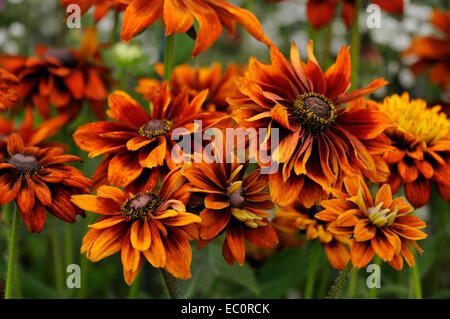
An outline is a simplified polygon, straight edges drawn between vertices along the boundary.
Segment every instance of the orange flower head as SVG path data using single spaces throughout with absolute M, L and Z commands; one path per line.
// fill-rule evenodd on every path
M 62 143 L 50 142 L 46 140 L 57 133 L 61 127 L 67 123 L 67 115 L 61 115 L 45 121 L 35 128 L 33 127 L 34 117 L 32 108 L 28 106 L 26 109 L 24 120 L 20 127 L 15 127 L 14 120 L 8 120 L 0 115 L 0 161 L 1 161 L 8 157 L 7 144 L 9 137 L 14 133 L 19 134 L 23 140 L 25 146 L 38 146 L 42 148 L 53 146 L 58 146 L 65 147 Z
M 376 254 L 384 261 L 388 262 L 395 270 L 401 270 L 403 266 L 403 257 L 411 267 L 415 264 L 414 257 L 409 247 L 413 247 L 420 253 L 424 252 L 415 242 L 428 236 L 418 229 L 426 227 L 425 223 L 417 217 L 409 214 L 413 209 L 403 198 L 392 198 L 391 187 L 387 184 L 383 185 L 378 192 L 374 201 L 366 185 L 361 177 L 349 178 L 344 179 L 346 192 L 336 192 L 336 198 L 321 202 L 325 209 L 314 216 L 314 217 L 329 223 L 328 230 L 336 236 L 344 236 L 353 240 L 351 247 L 351 260 L 354 266 L 361 268 L 366 266 Z
M 325 209 L 320 205 L 316 204 L 308 208 L 305 207 L 298 201 L 290 206 L 281 206 L 275 213 L 275 217 L 272 222 L 272 224 L 275 229 L 294 234 L 300 232 L 306 232 L 306 239 L 309 241 L 317 239 L 321 242 L 328 258 L 332 266 L 337 269 L 345 269 L 346 266 L 350 259 L 350 254 L 347 245 L 351 245 L 351 241 L 343 236 L 336 236 L 327 230 L 328 223 L 322 221 L 322 220 L 315 218 L 315 214 Z
M 184 33 L 189 31 L 189 34 L 195 34 L 196 42 L 192 55 L 194 57 L 208 49 L 215 42 L 222 32 L 222 27 L 225 27 L 231 35 L 235 35 L 236 23 L 240 24 L 256 39 L 270 46 L 273 45 L 272 41 L 265 35 L 257 18 L 250 12 L 231 4 L 224 0 L 114 0 L 115 2 L 129 4 L 124 12 L 121 36 L 122 40 L 128 42 L 140 32 L 151 25 L 157 20 L 161 18 L 166 28 L 166 36 L 176 33 Z M 197 31 L 194 30 L 194 20 L 198 21 L 199 27 Z M 82 3 L 82 0 L 74 0 L 73 3 Z
M 16 76 L 10 73 L 3 69 L 0 69 L 0 111 L 6 112 L 9 108 L 15 105 L 20 99 L 19 93 L 18 91 L 19 81 Z
M 306 7 L 306 14 L 309 21 L 315 29 L 319 29 L 330 23 L 334 16 L 340 0 L 308 0 Z M 354 0 L 342 0 L 342 9 L 341 16 L 347 28 L 351 27 L 357 13 Z M 392 13 L 399 14 L 403 14 L 404 6 L 404 0 L 391 0 L 387 1 L 383 0 L 371 0 L 372 3 L 378 5 L 383 10 Z
M 159 268 L 164 268 L 174 276 L 181 279 L 187 279 L 191 277 L 190 268 L 192 253 L 189 241 L 196 237 L 196 228 L 194 224 L 200 222 L 200 217 L 185 211 L 185 205 L 189 197 L 187 190 L 189 186 L 181 175 L 181 169 L 177 168 L 168 174 L 162 182 L 161 187 L 158 192 L 148 191 L 136 194 L 127 193 L 118 188 L 104 185 L 97 190 L 97 195 L 72 195 L 72 202 L 80 208 L 102 215 L 94 224 L 89 226 L 91 229 L 83 239 L 81 253 L 86 253 L 87 259 L 96 262 L 120 251 L 123 267 L 124 280 L 128 285 L 132 284 L 139 273 L 145 259 L 153 266 Z
M 414 38 L 410 48 L 403 52 L 403 56 L 415 56 L 418 60 L 409 66 L 413 74 L 419 75 L 429 69 L 428 77 L 431 82 L 439 85 L 443 91 L 450 87 L 450 11 L 445 12 L 435 9 L 430 19 L 430 21 L 438 30 L 442 32 L 442 36 L 438 37 L 433 36 L 419 37 Z
M 408 93 L 404 93 L 400 96 L 396 95 L 386 97 L 382 103 L 375 103 L 375 107 L 386 114 L 396 126 L 386 129 L 385 133 L 392 141 L 393 151 L 384 152 L 383 158 L 390 168 L 391 173 L 387 181 L 395 194 L 403 182 L 404 184 L 406 198 L 415 207 L 422 207 L 429 201 L 431 192 L 431 185 L 433 181 L 439 193 L 445 201 L 450 201 L 450 121 L 445 113 L 441 111 L 441 106 L 427 107 L 426 101 L 419 99 L 411 100 Z
M 38 233 L 42 231 L 46 217 L 46 210 L 58 218 L 69 223 L 75 223 L 77 214 L 84 216 L 84 212 L 70 203 L 70 195 L 89 192 L 90 180 L 83 175 L 81 171 L 63 163 L 82 160 L 78 157 L 64 154 L 62 149 L 56 147 L 42 148 L 31 146 L 25 146 L 21 137 L 14 132 L 8 139 L 7 147 L 10 158 L 0 161 L 0 204 L 1 206 L 15 199 L 20 215 L 27 225 L 30 232 Z
M 203 105 L 203 109 L 209 111 L 229 111 L 229 106 L 226 98 L 240 98 L 242 96 L 235 84 L 237 77 L 243 75 L 245 71 L 231 63 L 223 73 L 222 66 L 218 62 L 209 67 L 200 67 L 194 68 L 187 64 L 183 64 L 175 67 L 171 74 L 171 84 L 173 94 L 178 94 L 183 91 L 188 93 L 191 99 L 205 89 L 209 89 L 209 94 Z M 161 90 L 160 86 L 161 82 L 157 80 L 148 78 L 143 78 L 139 80 L 139 85 L 135 90 L 149 100 L 153 100 L 154 96 Z M 163 64 L 159 63 L 154 66 L 158 74 L 163 78 L 164 72 L 164 68 Z
M 177 142 L 171 138 L 172 132 L 179 128 L 185 128 L 193 133 L 196 129 L 194 125 L 194 120 L 201 120 L 203 130 L 229 117 L 226 113 L 218 112 L 203 112 L 202 107 L 208 94 L 207 89 L 191 99 L 183 92 L 175 96 L 171 94 L 169 84 L 164 82 L 161 90 L 150 104 L 151 114 L 143 109 L 133 98 L 123 91 L 116 91 L 108 96 L 109 109 L 107 113 L 115 122 L 96 122 L 84 125 L 77 129 L 74 135 L 75 142 L 82 149 L 89 152 L 89 157 L 95 157 L 101 155 L 107 155 L 94 174 L 93 179 L 95 185 L 108 184 L 124 187 L 129 191 L 135 193 L 156 187 L 159 175 L 163 176 L 177 165 L 171 158 L 172 149 Z
M 60 0 L 61 5 L 66 8 L 72 4 L 77 4 L 80 6 L 81 14 L 85 14 L 91 7 L 95 6 L 93 14 L 94 20 L 97 24 L 101 20 L 107 15 L 110 10 L 114 10 L 118 12 L 124 11 L 127 5 L 126 3 L 118 3 L 113 0 L 83 0 L 79 1 L 73 0 Z
M 272 200 L 281 205 L 286 206 L 302 195 L 304 201 L 302 205 L 309 206 L 328 196 L 323 192 L 333 188 L 341 188 L 343 177 L 368 172 L 375 172 L 378 167 L 372 154 L 368 149 L 383 131 L 392 124 L 388 117 L 379 111 L 366 108 L 361 98 L 373 92 L 387 83 L 382 79 L 374 80 L 368 87 L 347 93 L 350 85 L 351 69 L 349 49 L 343 46 L 338 55 L 336 63 L 323 73 L 313 53 L 313 44 L 311 40 L 307 48 L 309 58 L 307 64 L 301 60 L 295 42 L 291 48 L 289 62 L 276 47 L 271 47 L 271 65 L 262 64 L 254 58 L 250 59 L 248 72 L 238 80 L 240 91 L 246 98 L 228 100 L 234 109 L 232 116 L 243 128 L 267 128 L 269 135 L 274 129 L 278 130 L 279 144 L 271 149 L 273 161 L 280 163 L 278 171 L 269 175 L 269 183 Z M 353 106 L 345 108 L 341 105 L 348 103 Z M 355 107 L 354 103 L 363 103 Z
M 233 163 L 220 163 L 223 161 L 217 161 L 210 164 L 202 163 L 195 163 L 184 170 L 184 175 L 192 185 L 191 192 L 206 194 L 204 200 L 204 209 L 200 214 L 202 221 L 200 228 L 200 237 L 203 241 L 199 247 L 204 246 L 221 233 L 226 230 L 226 237 L 223 247 L 223 257 L 231 266 L 236 262 L 242 265 L 245 258 L 245 238 L 260 248 L 273 248 L 278 242 L 277 236 L 267 219 L 271 214 L 265 212 L 274 208 L 266 188 L 266 183 L 260 175 L 259 169 L 255 170 L 244 179 L 245 168 L 234 161 Z
M 95 28 L 88 28 L 84 35 L 81 50 L 76 50 L 71 48 L 36 46 L 37 57 L 27 57 L 4 55 L 0 57 L 0 65 L 10 72 L 16 75 L 20 81 L 19 92 L 24 103 L 30 103 L 35 106 L 40 115 L 45 119 L 50 118 L 50 105 L 54 106 L 60 114 L 68 114 L 72 120 L 79 113 L 84 100 L 87 100 L 95 115 L 102 120 L 105 116 L 104 112 L 107 89 L 112 83 L 109 70 L 101 64 L 97 34 Z

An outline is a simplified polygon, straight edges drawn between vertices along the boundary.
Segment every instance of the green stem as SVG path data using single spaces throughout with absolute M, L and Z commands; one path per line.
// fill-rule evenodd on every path
M 417 299 L 422 299 L 422 290 L 420 276 L 418 266 L 418 262 L 416 259 L 416 264 L 411 269 L 411 282 L 413 283 L 414 293 L 414 298 Z M 413 254 L 415 255 L 414 251 Z
M 178 299 L 178 295 L 176 285 L 175 279 L 163 268 L 160 268 L 162 277 L 164 281 L 166 287 L 168 291 L 169 295 L 171 299 Z
M 65 227 L 64 239 L 65 245 L 65 259 L 66 265 L 72 265 L 74 261 L 73 256 L 74 258 L 73 241 L 73 225 L 69 224 L 68 223 Z
M 6 283 L 4 299 L 11 299 L 13 290 L 14 283 L 16 262 L 17 256 L 17 247 L 19 227 L 20 218 L 17 207 L 16 205 L 15 208 L 13 218 L 12 231 L 10 239 L 9 256 Z
M 56 287 L 59 293 L 63 294 L 64 290 L 64 278 L 63 259 L 61 254 L 61 250 L 59 245 L 60 239 L 57 232 L 55 220 L 51 219 L 49 222 L 50 226 L 50 236 L 53 255 L 54 260 L 55 276 Z
M 374 287 L 375 288 L 369 288 L 369 294 L 368 298 L 371 299 L 376 299 L 376 295 L 377 291 L 378 288 Z M 379 256 L 375 256 L 373 263 L 379 266 L 380 266 L 381 262 L 381 258 L 380 260 Z
M 351 50 L 352 72 L 351 83 L 352 89 L 356 89 L 358 87 L 359 75 L 359 64 L 360 44 L 359 21 L 359 14 L 361 10 L 361 0 L 355 0 L 355 19 L 354 19 L 351 31 Z
M 325 34 L 323 38 L 324 40 L 323 50 L 322 55 L 322 61 L 321 66 L 323 70 L 327 69 L 329 65 L 331 48 L 332 30 L 332 25 L 330 22 L 325 28 Z
M 120 13 L 119 12 L 115 10 L 114 13 L 114 20 L 113 27 L 110 34 L 110 41 L 111 43 L 115 43 L 117 39 L 118 30 Z
M 311 299 L 313 296 L 315 280 L 315 276 L 317 268 L 319 253 L 320 253 L 321 245 L 319 240 L 315 240 L 312 245 L 310 260 L 308 270 L 308 274 L 305 291 L 305 299 Z
M 319 288 L 318 297 L 321 298 L 325 297 L 326 296 L 326 292 L 329 275 L 330 267 L 328 264 L 326 264 L 321 272 L 321 279 L 319 284 Z
M 171 80 L 171 73 L 173 64 L 174 48 L 174 36 L 173 34 L 165 37 L 165 43 L 164 64 L 164 78 L 167 82 Z
M 142 274 L 142 269 L 141 271 L 133 283 L 130 288 L 129 293 L 128 299 L 137 299 L 139 294 L 141 279 L 143 275 Z
M 356 290 L 356 286 L 358 279 L 358 268 L 354 268 L 350 276 L 350 277 L 347 294 L 347 299 L 352 299 L 354 296 Z
M 352 265 L 350 261 L 349 261 L 346 267 L 341 273 L 337 279 L 334 285 L 331 289 L 329 293 L 327 298 L 330 299 L 337 299 L 346 281 L 347 277 L 352 270 Z

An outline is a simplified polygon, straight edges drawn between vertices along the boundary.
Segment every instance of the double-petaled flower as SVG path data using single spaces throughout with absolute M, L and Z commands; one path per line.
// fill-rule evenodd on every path
M 265 65 L 252 58 L 245 76 L 238 79 L 238 84 L 241 92 L 246 98 L 228 100 L 233 108 L 233 117 L 243 128 L 267 128 L 269 132 L 278 129 L 280 144 L 271 149 L 273 161 L 279 162 L 280 166 L 276 173 L 269 175 L 269 183 L 272 200 L 281 205 L 287 205 L 302 196 L 304 206 L 310 206 L 324 196 L 320 191 L 341 187 L 343 178 L 347 175 L 362 175 L 365 171 L 375 172 L 378 166 L 365 144 L 376 139 L 391 122 L 387 116 L 380 111 L 361 107 L 343 108 L 344 104 L 354 101 L 373 92 L 387 83 L 382 79 L 373 80 L 368 87 L 349 92 L 351 69 L 349 49 L 343 46 L 339 53 L 336 62 L 324 74 L 313 54 L 313 46 L 311 41 L 307 48 L 309 58 L 307 64 L 301 60 L 295 42 L 291 48 L 289 62 L 276 47 L 271 48 L 271 65 Z
M 225 163 L 220 159 L 210 164 L 204 163 L 195 163 L 185 169 L 183 174 L 192 185 L 191 192 L 204 194 L 204 209 L 200 214 L 202 221 L 200 227 L 200 247 L 203 247 L 223 232 L 226 232 L 226 238 L 223 244 L 222 254 L 226 261 L 231 265 L 237 262 L 242 265 L 245 259 L 245 239 L 259 247 L 272 248 L 279 242 L 276 234 L 267 218 L 272 215 L 266 212 L 274 208 L 267 190 L 267 183 L 260 175 L 258 168 L 244 178 L 246 166 L 238 164 L 236 158 L 231 163 Z M 216 159 L 223 158 L 216 153 Z
M 381 186 L 374 201 L 363 179 L 357 178 L 345 178 L 345 192 L 335 192 L 337 198 L 323 201 L 321 205 L 326 209 L 315 214 L 315 218 L 329 223 L 328 230 L 336 236 L 344 236 L 352 240 L 351 251 L 351 260 L 353 265 L 359 268 L 365 267 L 373 258 L 375 254 L 388 263 L 397 270 L 401 270 L 403 266 L 403 257 L 410 266 L 414 266 L 415 262 L 414 256 L 410 249 L 410 245 L 422 254 L 422 250 L 415 241 L 423 239 L 428 236 L 418 229 L 426 228 L 425 223 L 416 216 L 409 214 L 413 209 L 402 197 L 392 199 L 391 187 L 387 184 Z
M 89 260 L 96 262 L 120 251 L 123 267 L 123 273 L 126 284 L 131 285 L 139 273 L 145 259 L 156 268 L 164 268 L 177 278 L 186 279 L 191 277 L 190 268 L 192 253 L 189 241 L 196 238 L 198 231 L 194 224 L 200 222 L 200 218 L 196 215 L 185 212 L 185 205 L 189 198 L 188 185 L 180 174 L 181 170 L 177 168 L 167 175 L 158 191 L 145 191 L 137 193 L 127 193 L 118 188 L 104 185 L 97 190 L 97 195 L 78 195 L 72 196 L 72 202 L 82 209 L 101 215 L 95 223 L 89 226 L 91 230 L 84 237 L 80 253 L 85 253 Z
M 101 119 L 105 117 L 104 111 L 107 89 L 112 83 L 108 69 L 102 65 L 96 29 L 90 28 L 84 34 L 81 50 L 63 47 L 54 47 L 36 46 L 37 57 L 28 57 L 5 55 L 0 57 L 0 65 L 17 76 L 20 81 L 19 92 L 24 103 L 34 105 L 41 116 L 46 119 L 50 118 L 51 104 L 55 107 L 59 113 L 69 114 L 72 119 L 79 113 L 84 100 L 88 101 L 90 106 L 97 117 Z
M 403 52 L 403 56 L 413 56 L 417 58 L 417 61 L 410 65 L 410 68 L 413 73 L 417 75 L 429 70 L 428 77 L 430 82 L 438 84 L 443 91 L 450 87 L 450 11 L 445 12 L 435 9 L 429 21 L 443 34 L 439 37 L 434 36 L 414 37 L 410 48 Z
M 156 188 L 159 175 L 163 177 L 178 164 L 172 158 L 172 149 L 177 142 L 171 135 L 176 130 L 182 128 L 192 133 L 200 128 L 194 126 L 194 120 L 202 121 L 202 128 L 206 129 L 228 118 L 228 114 L 220 112 L 206 112 L 201 109 L 208 94 L 208 90 L 204 90 L 190 100 L 185 91 L 175 96 L 171 94 L 168 82 L 164 82 L 161 90 L 150 103 L 151 109 L 150 113 L 143 109 L 133 98 L 123 91 L 116 91 L 108 96 L 108 100 L 110 109 L 106 113 L 115 121 L 89 123 L 78 128 L 74 134 L 74 140 L 81 149 L 88 151 L 91 158 L 101 155 L 107 155 L 94 174 L 93 179 L 95 186 L 107 183 L 125 188 L 129 191 L 136 193 L 143 190 Z
M 0 111 L 6 111 L 17 103 L 20 99 L 19 93 L 18 91 L 19 81 L 17 77 L 3 69 L 0 69 Z
M 411 100 L 408 93 L 404 93 L 400 96 L 396 95 L 387 97 L 380 103 L 375 103 L 372 107 L 384 112 L 392 121 L 396 125 L 386 129 L 385 133 L 392 141 L 393 150 L 384 153 L 383 158 L 389 166 L 391 173 L 388 180 L 393 192 L 396 193 L 402 184 L 404 184 L 406 198 L 415 207 L 423 206 L 429 201 L 433 181 L 437 190 L 444 200 L 450 201 L 450 121 L 445 113 L 441 111 L 441 106 L 427 107 L 426 101 L 419 99 Z
M 14 132 L 8 139 L 7 148 L 9 154 L 8 158 L 0 160 L 0 206 L 15 200 L 20 214 L 31 232 L 38 233 L 42 231 L 46 217 L 46 210 L 58 218 L 69 223 L 75 223 L 77 214 L 84 216 L 84 212 L 70 202 L 71 195 L 89 192 L 90 180 L 84 176 L 82 172 L 75 168 L 64 163 L 68 162 L 81 161 L 79 157 L 64 154 L 63 149 L 56 147 L 41 148 L 33 146 L 25 146 L 21 137 Z

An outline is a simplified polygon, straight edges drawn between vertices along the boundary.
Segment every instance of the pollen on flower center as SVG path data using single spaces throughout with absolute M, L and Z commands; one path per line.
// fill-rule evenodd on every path
M 293 112 L 303 126 L 312 132 L 316 133 L 332 127 L 335 121 L 337 113 L 334 104 L 324 96 L 316 93 L 306 93 L 301 95 L 294 101 Z
M 34 156 L 26 154 L 19 153 L 14 155 L 9 159 L 8 163 L 16 167 L 20 175 L 35 175 L 38 170 L 42 169 L 37 160 Z
M 164 135 L 170 131 L 172 126 L 171 122 L 167 120 L 157 120 L 153 119 L 148 122 L 142 126 L 140 127 L 138 131 L 139 135 L 146 137 L 151 138 L 158 136 Z
M 381 209 L 383 202 L 381 202 L 375 207 L 371 207 L 367 209 L 368 217 L 371 223 L 377 227 L 379 227 L 390 226 L 394 221 L 396 217 L 397 212 L 397 208 L 395 208 L 392 212 L 391 210 L 387 208 L 385 209 Z
M 62 63 L 63 65 L 68 67 L 73 66 L 76 64 L 76 60 L 74 56 L 71 51 L 67 48 L 50 48 L 43 54 L 42 59 L 44 60 L 49 57 L 52 57 L 56 59 Z
M 144 218 L 154 211 L 160 206 L 162 202 L 154 193 L 149 192 L 147 193 L 139 194 L 134 197 L 127 200 L 122 206 L 122 215 L 130 217 L 133 220 Z

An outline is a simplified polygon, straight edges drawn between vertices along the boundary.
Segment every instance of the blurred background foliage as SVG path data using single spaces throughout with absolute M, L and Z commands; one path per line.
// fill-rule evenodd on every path
M 158 270 L 145 263 L 139 278 L 130 289 L 123 281 L 120 256 L 116 254 L 94 264 L 79 254 L 82 239 L 95 216 L 90 215 L 73 225 L 65 224 L 48 214 L 48 223 L 41 234 L 30 234 L 22 223 L 19 241 L 19 273 L 15 297 L 34 298 L 167 298 Z M 220 242 L 214 242 L 204 249 L 198 251 L 193 244 L 192 280 L 177 280 L 180 297 L 191 298 L 299 298 L 303 296 L 313 242 L 300 246 L 272 252 L 250 254 L 244 266 L 230 266 L 222 259 Z M 449 0 L 412 1 L 407 1 L 404 16 L 396 16 L 381 12 L 381 29 L 368 29 L 366 25 L 367 11 L 360 12 L 361 51 L 360 60 L 360 87 L 366 86 L 373 78 L 384 77 L 391 83 L 373 95 L 376 100 L 388 94 L 408 91 L 413 98 L 423 98 L 432 104 L 449 99 L 449 94 L 442 93 L 437 86 L 429 83 L 425 74 L 414 78 L 401 56 L 401 52 L 410 46 L 412 37 L 429 35 L 437 32 L 428 21 L 433 8 L 449 9 Z M 63 21 L 65 13 L 57 0 L 0 0 L 0 53 L 17 54 L 32 57 L 36 45 L 79 47 L 84 28 L 93 25 L 92 13 L 84 15 L 81 21 L 82 29 L 67 29 Z M 306 45 L 310 38 L 314 39 L 316 55 L 323 67 L 333 61 L 342 45 L 351 45 L 351 35 L 337 13 L 331 25 L 330 57 L 325 56 L 326 28 L 314 32 L 308 23 L 305 12 L 306 0 L 289 0 L 277 3 L 260 0 L 229 1 L 248 9 L 259 18 L 266 33 L 286 55 L 291 43 L 295 41 L 306 61 Z M 156 23 L 127 44 L 121 43 L 117 33 L 114 44 L 109 42 L 116 17 L 111 11 L 97 26 L 101 42 L 106 43 L 103 53 L 104 63 L 111 68 L 118 84 L 115 89 L 122 89 L 133 95 L 144 107 L 146 103 L 134 90 L 140 77 L 157 77 L 152 65 L 163 60 L 164 32 L 162 24 Z M 447 250 L 450 231 L 447 207 L 430 208 L 437 202 L 432 199 L 428 205 L 416 212 L 426 223 L 429 237 L 420 244 L 425 252 L 417 258 L 425 298 L 450 298 L 450 255 Z M 195 59 L 190 58 L 195 42 L 185 34 L 175 34 L 175 64 L 187 63 L 197 66 L 207 66 L 219 60 L 225 66 L 229 63 L 245 65 L 252 55 L 262 61 L 269 62 L 269 50 L 238 27 L 237 37 L 231 39 L 225 31 L 213 46 Z M 383 263 L 381 285 L 376 294 L 381 298 L 407 298 L 414 296 L 409 266 L 398 272 Z M 91 176 L 101 159 L 88 159 L 87 154 L 76 147 L 70 136 L 79 125 L 96 120 L 89 108 L 85 107 L 79 117 L 55 136 L 53 140 L 64 141 L 69 145 L 71 153 L 82 157 L 86 162 L 77 165 L 87 176 Z M 324 298 L 339 272 L 331 268 L 322 249 L 317 259 L 318 264 L 313 297 Z M 350 282 L 342 293 L 342 297 L 366 298 L 370 294 L 366 284 L 367 272 L 363 269 L 353 273 Z M 80 265 L 82 270 L 82 289 L 68 289 L 66 285 L 66 266 L 74 263 Z M 0 274 L 6 274 L 7 254 L 7 240 L 10 231 L 0 222 Z M 364 0 L 363 9 L 369 4 Z M 305 238 L 304 234 L 299 234 L 299 238 Z M 19 115 L 17 121 L 24 117 Z

